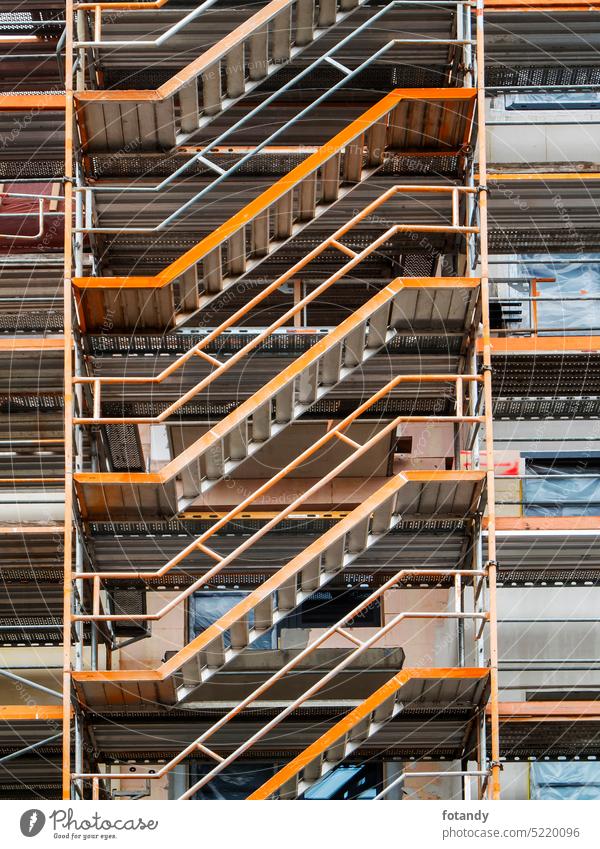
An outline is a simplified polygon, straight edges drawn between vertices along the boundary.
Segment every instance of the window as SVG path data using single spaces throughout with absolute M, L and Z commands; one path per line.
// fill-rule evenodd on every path
M 339 588 L 318 591 L 306 600 L 294 611 L 277 625 L 261 636 L 250 645 L 250 649 L 259 650 L 277 649 L 278 645 L 278 635 L 281 629 L 290 628 L 305 629 L 327 627 L 334 624 L 371 594 L 372 590 L 361 588 Z M 191 638 L 196 637 L 249 594 L 243 591 L 200 591 L 192 596 L 189 608 L 189 630 Z M 381 623 L 381 605 L 378 598 L 347 623 L 347 627 L 379 627 Z M 229 634 L 225 633 L 225 645 L 230 646 Z M 251 612 L 248 620 L 253 623 L 253 616 Z
M 372 593 L 371 589 L 357 588 L 322 590 L 315 593 L 305 601 L 289 616 L 281 623 L 283 627 L 292 628 L 312 628 L 327 627 L 333 625 Z M 347 627 L 379 627 L 381 623 L 381 605 L 378 598 L 347 623 Z
M 529 325 L 539 328 L 540 335 L 564 334 L 596 331 L 600 326 L 600 255 L 591 254 L 564 255 L 559 262 L 551 257 L 540 255 L 522 255 L 519 271 L 520 276 L 537 281 L 533 292 L 527 284 L 525 295 L 537 294 L 538 299 L 532 313 L 532 302 L 524 303 L 523 313 L 529 320 Z
M 369 762 L 365 764 L 355 764 L 341 765 L 331 770 L 322 780 L 311 786 L 305 795 L 306 800 L 366 800 L 374 798 L 383 781 L 383 762 Z M 194 800 L 242 800 L 256 790 L 276 772 L 284 764 L 270 761 L 243 762 L 234 763 L 210 781 L 193 796 Z M 190 766 L 190 783 L 193 784 L 208 773 L 213 766 L 193 761 Z
M 505 109 L 509 111 L 529 111 L 542 110 L 546 111 L 596 109 L 600 108 L 600 92 L 591 91 L 577 92 L 566 92 L 526 93 L 505 94 L 504 99 Z
M 193 796 L 193 800 L 242 800 L 256 790 L 273 775 L 276 769 L 275 764 L 270 761 L 253 761 L 249 762 L 236 762 L 212 779 Z M 192 761 L 190 765 L 190 784 L 194 784 L 209 772 L 215 764 L 205 764 Z
M 369 762 L 361 765 L 342 765 L 329 772 L 325 777 L 306 792 L 305 796 L 306 800 L 372 800 L 382 785 L 382 763 Z
M 249 593 L 242 591 L 200 591 L 192 596 L 189 608 L 189 631 L 192 638 L 201 633 L 246 597 Z M 261 636 L 250 645 L 249 649 L 260 650 L 277 648 L 276 629 L 274 628 Z M 224 634 L 226 648 L 230 645 L 229 633 Z M 249 616 L 249 623 L 253 623 L 253 612 Z
M 526 458 L 525 469 L 527 477 L 523 480 L 523 511 L 525 515 L 538 516 L 600 515 L 600 458 L 594 457 L 548 456 L 544 455 L 530 456 Z
M 581 254 L 563 254 L 560 259 L 546 254 L 525 254 L 509 256 L 499 264 L 505 271 L 506 276 L 500 271 L 491 282 L 490 320 L 493 328 L 517 332 L 522 329 L 536 332 L 540 335 L 578 335 L 597 331 L 600 327 L 600 255 L 595 253 Z

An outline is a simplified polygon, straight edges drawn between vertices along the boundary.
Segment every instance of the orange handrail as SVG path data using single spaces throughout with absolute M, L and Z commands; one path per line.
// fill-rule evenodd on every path
M 75 96 L 78 102 L 95 102 L 116 101 L 120 102 L 137 101 L 162 101 L 174 95 L 182 88 L 214 65 L 216 62 L 283 11 L 294 4 L 297 0 L 272 0 L 268 4 L 175 74 L 155 90 L 109 90 L 99 89 L 78 91 Z M 99 4 L 91 4 L 92 8 L 96 8 Z
M 357 119 L 344 128 L 315 152 L 212 232 L 154 276 L 73 277 L 73 286 L 82 289 L 161 288 L 170 284 L 279 200 L 307 177 L 315 172 L 334 156 L 387 115 L 403 100 L 452 101 L 474 101 L 476 90 L 468 88 L 432 88 L 428 89 L 395 89 L 367 110 Z M 414 190 L 419 192 L 419 187 L 415 185 Z
M 266 800 L 279 790 L 285 783 L 296 775 L 306 766 L 326 751 L 391 697 L 409 681 L 414 680 L 484 678 L 489 674 L 487 669 L 478 667 L 464 668 L 433 668 L 408 668 L 399 672 L 374 692 L 292 760 L 279 770 L 256 790 L 248 796 L 246 800 Z
M 393 225 L 358 253 L 338 241 L 376 209 L 406 187 L 394 186 L 368 205 L 344 225 L 237 310 L 210 333 L 154 376 L 84 376 L 75 378 L 74 382 L 89 386 L 93 394 L 95 414 L 91 417 L 75 418 L 75 424 L 118 423 L 125 421 L 139 423 L 161 423 L 230 369 L 334 284 L 356 268 L 364 259 L 380 248 L 399 232 L 422 232 L 428 225 Z M 206 353 L 205 349 L 226 330 L 238 324 L 259 304 L 300 272 L 307 265 L 332 246 L 351 258 L 340 268 L 297 302 L 224 362 Z M 155 416 L 133 419 L 99 417 L 101 387 L 105 385 L 160 385 L 196 355 L 206 360 L 213 368 L 210 374 Z M 477 277 L 445 277 L 427 278 L 415 277 L 404 279 L 404 288 L 475 288 L 479 282 Z M 423 186 L 418 189 L 424 192 L 446 192 L 453 197 L 453 218 L 451 226 L 442 229 L 454 232 L 470 232 L 473 228 L 461 227 L 454 211 L 460 191 L 470 192 L 469 187 Z
M 178 455 L 163 466 L 159 472 L 150 473 L 142 472 L 119 473 L 115 472 L 101 472 L 75 473 L 75 481 L 81 483 L 115 483 L 119 484 L 136 483 L 164 483 L 171 480 L 213 444 L 223 438 L 238 426 L 262 404 L 270 401 L 274 394 L 296 379 L 302 371 L 343 340 L 351 329 L 364 321 L 368 321 L 378 308 L 382 307 L 405 288 L 406 281 L 401 278 L 396 278 L 340 324 L 243 402 L 234 410 Z M 429 380 L 430 375 L 420 375 L 419 379 L 425 382 Z

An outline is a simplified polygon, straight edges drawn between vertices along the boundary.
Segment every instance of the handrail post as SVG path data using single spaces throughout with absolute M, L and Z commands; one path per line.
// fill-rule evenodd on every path
M 66 0 L 65 79 L 65 130 L 64 245 L 63 313 L 64 329 L 63 373 L 64 385 L 64 526 L 63 549 L 63 669 L 62 674 L 63 694 L 62 749 L 62 798 L 68 801 L 71 797 L 71 644 L 73 589 L 72 584 L 73 524 L 73 362 L 73 338 L 72 293 L 71 289 L 73 252 L 72 243 L 74 131 L 73 54 L 73 33 L 74 19 L 73 0 Z

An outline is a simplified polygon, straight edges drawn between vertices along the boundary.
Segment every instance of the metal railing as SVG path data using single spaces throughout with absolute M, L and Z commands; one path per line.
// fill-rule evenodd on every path
M 186 352 L 178 357 L 158 374 L 150 377 L 126 375 L 120 377 L 84 376 L 74 378 L 74 383 L 89 387 L 93 417 L 76 417 L 73 423 L 82 425 L 134 422 L 138 424 L 162 423 L 166 420 L 262 344 L 332 286 L 358 267 L 362 261 L 381 248 L 398 233 L 453 233 L 465 235 L 478 232 L 478 228 L 461 223 L 461 199 L 475 194 L 475 189 L 462 186 L 410 186 L 398 185 L 392 187 L 358 213 L 286 271 L 263 289 Z M 277 291 L 315 259 L 332 247 L 351 259 L 331 275 L 223 362 L 206 351 L 223 333 L 244 319 L 267 298 Z M 212 367 L 211 373 L 154 417 L 103 417 L 101 413 L 102 386 L 157 385 L 163 383 L 197 355 Z M 450 197 L 450 224 L 443 225 L 394 224 L 360 251 L 355 251 L 340 241 L 359 224 L 390 200 L 404 192 L 415 194 L 442 194 Z M 477 278 L 404 278 L 405 287 L 475 285 Z
M 64 216 L 64 212 L 56 209 L 50 209 L 45 205 L 56 206 L 65 200 L 59 195 L 46 195 L 8 191 L 0 191 L 0 209 L 3 198 L 14 198 L 28 200 L 37 200 L 37 213 L 19 211 L 9 212 L 0 212 L 0 219 L 8 218 L 13 220 L 17 218 L 20 220 L 35 216 L 38 222 L 38 229 L 35 234 L 25 235 L 18 233 L 0 233 L 0 239 L 5 239 L 25 241 L 37 241 L 43 237 L 45 229 L 45 222 L 47 217 Z
M 199 6 L 189 12 L 182 18 L 171 26 L 163 33 L 155 39 L 147 40 L 131 39 L 124 41 L 102 41 L 103 11 L 134 11 L 135 3 L 81 3 L 76 5 L 76 10 L 93 12 L 93 25 L 94 39 L 90 41 L 74 41 L 74 49 L 86 48 L 125 47 L 129 49 L 144 48 L 158 48 L 169 42 L 176 35 L 184 29 L 205 11 L 215 5 L 219 0 L 204 0 Z M 166 0 L 156 3 L 147 3 L 139 4 L 139 9 L 158 9 L 166 5 Z
M 158 570 L 89 572 L 77 572 L 75 578 L 93 581 L 93 613 L 74 616 L 75 621 L 114 621 L 131 619 L 129 615 L 99 614 L 101 582 L 108 580 L 123 580 L 142 579 L 146 581 L 157 580 L 176 569 L 192 554 L 199 551 L 217 563 L 156 613 L 135 617 L 150 621 L 159 620 L 182 601 L 211 580 L 287 517 L 296 511 L 327 483 L 333 480 L 372 448 L 393 434 L 399 425 L 408 422 L 446 422 L 478 425 L 484 421 L 484 415 L 465 415 L 462 408 L 463 398 L 462 385 L 482 383 L 481 375 L 446 375 L 408 376 L 398 375 L 346 417 L 332 427 L 314 443 L 281 468 L 277 473 L 247 496 Z M 210 538 L 251 506 L 277 484 L 329 443 L 338 439 L 353 450 L 347 457 L 308 488 L 229 554 L 224 557 L 215 554 L 206 544 Z M 446 382 L 462 387 L 456 393 L 456 416 L 397 416 L 390 420 L 368 440 L 360 444 L 348 437 L 345 431 L 367 411 L 404 382 L 414 383 L 419 381 Z M 408 471 L 404 473 L 407 481 L 419 473 Z M 435 472 L 423 473 L 435 477 Z
M 313 642 L 299 653 L 179 753 L 156 771 L 135 775 L 152 781 L 162 778 L 190 755 L 199 752 L 216 761 L 217 765 L 205 776 L 189 788 L 180 798 L 188 799 L 223 770 L 241 756 L 305 702 L 317 693 L 336 676 L 399 624 L 406 620 L 469 620 L 480 625 L 475 630 L 474 638 L 476 642 L 483 638 L 483 630 L 487 620 L 487 612 L 480 610 L 465 612 L 461 610 L 450 612 L 416 612 L 404 611 L 394 616 L 366 640 L 350 639 L 354 646 L 338 664 L 301 695 L 292 701 L 261 729 L 227 757 L 222 758 L 205 745 L 209 739 L 254 702 L 316 650 L 342 631 L 343 637 L 349 634 L 344 627 L 364 609 L 377 600 L 388 590 L 393 588 L 408 574 L 414 574 L 463 577 L 468 580 L 483 579 L 486 574 L 485 570 L 461 569 L 402 569 L 322 633 L 317 636 Z M 130 779 L 131 773 L 77 773 L 72 777 L 76 780 L 92 780 L 97 795 L 100 780 L 108 781 Z

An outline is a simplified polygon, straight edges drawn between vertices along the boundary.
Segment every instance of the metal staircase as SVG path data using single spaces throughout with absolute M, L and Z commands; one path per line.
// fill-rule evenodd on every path
M 480 472 L 423 472 L 407 471 L 389 479 L 361 504 L 222 617 L 155 670 L 75 672 L 74 678 L 88 704 L 117 703 L 122 697 L 131 705 L 135 700 L 174 703 L 186 698 L 231 663 L 257 639 L 286 617 L 306 599 L 334 578 L 385 535 L 402 518 L 441 514 L 446 518 L 464 518 L 474 515 L 480 504 L 485 476 Z M 287 515 L 311 494 L 310 490 L 225 558 L 219 557 L 204 542 L 225 520 L 221 520 L 192 545 L 208 555 L 216 564 L 155 614 L 135 617 L 157 621 L 207 583 Z M 83 573 L 77 575 L 82 579 L 91 579 L 94 584 L 94 613 L 76 616 L 75 621 L 102 622 L 132 619 L 126 615 L 99 613 L 101 581 L 132 580 L 132 572 Z M 169 569 L 178 568 L 189 550 L 167 565 Z M 139 573 L 146 580 L 165 575 L 165 568 L 158 573 Z
M 259 268 L 261 264 L 335 206 L 357 187 L 367 182 L 382 166 L 388 151 L 438 150 L 443 152 L 460 151 L 470 140 L 476 90 L 469 88 L 397 89 L 391 92 L 211 233 L 154 276 L 75 276 L 74 282 L 87 328 L 102 327 L 109 317 L 111 323 L 125 328 L 150 326 L 171 327 L 189 323 L 198 313 Z M 86 227 L 81 232 L 102 233 L 102 228 Z M 458 217 L 453 209 L 451 226 L 458 227 Z M 352 256 L 350 248 L 336 245 L 342 252 Z M 407 223 L 404 231 L 419 231 Z M 423 227 L 422 232 L 436 232 L 433 228 Z M 347 228 L 342 228 L 339 237 L 343 236 Z
M 178 454 L 157 473 L 80 472 L 75 477 L 77 489 L 89 517 L 97 517 L 116 509 L 123 515 L 154 514 L 171 515 L 191 504 L 225 477 L 230 477 L 238 466 L 282 431 L 356 369 L 360 368 L 398 333 L 411 327 L 403 310 L 404 304 L 422 308 L 409 281 L 395 279 L 330 333 L 203 435 L 188 445 L 180 444 Z M 433 278 L 427 281 L 434 296 L 425 306 L 426 311 L 434 310 L 435 294 L 439 295 L 438 305 L 447 307 L 438 311 L 435 320 L 454 319 L 456 328 L 464 331 L 466 322 L 471 322 L 478 291 L 476 280 L 445 279 L 442 286 Z M 81 421 L 85 425 L 119 423 L 122 419 L 103 419 L 99 416 Z M 181 496 L 178 496 L 176 476 L 181 476 Z M 466 298 L 460 298 L 461 289 L 469 294 Z M 453 299 L 453 287 L 460 296 Z M 136 419 L 127 419 L 129 423 L 141 423 Z M 192 390 L 184 400 L 194 396 Z
M 76 568 L 64 578 L 76 589 L 69 625 L 92 634 L 91 662 L 70 671 L 80 711 L 120 707 L 143 710 L 188 707 L 237 663 L 260 638 L 285 621 L 299 606 L 379 543 L 400 522 L 461 521 L 470 528 L 470 568 L 431 569 L 421 562 L 394 575 L 239 701 L 165 764 L 135 777 L 159 780 L 190 757 L 205 757 L 212 769 L 181 796 L 188 799 L 238 758 L 255 754 L 271 732 L 407 619 L 455 619 L 460 633 L 457 668 L 402 669 L 249 798 L 298 797 L 343 759 L 357 752 L 390 721 L 401 730 L 411 710 L 459 701 L 469 719 L 457 719 L 461 756 L 478 759 L 479 774 L 492 774 L 496 793 L 497 765 L 486 766 L 485 749 L 474 756 L 485 699 L 496 692 L 495 631 L 490 631 L 490 664 L 486 660 L 485 631 L 495 624 L 494 569 L 494 501 L 487 254 L 483 84 L 473 88 L 474 62 L 463 64 L 464 87 L 394 89 L 253 200 L 154 275 L 84 276 L 83 256 L 109 228 L 96 225 L 82 185 L 76 213 L 73 289 L 83 342 L 75 338 L 75 365 L 65 392 L 73 385 L 75 404 L 66 416 L 76 435 L 77 463 L 73 477 L 77 526 Z M 78 90 L 74 96 L 85 157 L 97 150 L 117 151 L 136 143 L 151 151 L 170 150 L 220 116 L 281 66 L 365 4 L 358 0 L 274 0 L 155 91 Z M 112 669 L 108 648 L 104 664 L 97 647 L 100 636 L 125 619 L 145 628 L 185 604 L 294 511 L 311 506 L 320 491 L 406 425 L 453 428 L 454 458 L 436 468 L 388 466 L 384 475 L 373 474 L 347 514 L 253 589 L 245 598 L 159 663 Z M 85 526 L 91 521 L 172 518 L 239 474 L 244 463 L 285 433 L 287 439 L 309 411 L 400 338 L 418 335 L 459 338 L 457 367 L 433 368 L 426 360 L 395 374 L 371 397 L 359 391 L 351 401 L 352 410 L 301 451 L 291 445 L 292 459 L 240 497 L 238 503 L 157 570 L 143 568 L 96 571 L 84 555 Z M 275 336 L 323 294 L 335 299 L 337 282 L 361 272 L 361 263 L 391 243 L 419 235 L 441 239 L 435 271 L 427 278 L 390 273 L 375 292 L 307 350 L 218 420 L 177 428 L 172 422 L 238 365 L 248 367 Z M 125 336 L 141 327 L 176 334 L 334 208 L 345 222 L 292 264 L 187 351 L 157 373 L 134 369 L 127 358 L 122 375 L 106 375 L 93 365 L 84 336 L 91 330 L 119 326 Z M 283 481 L 291 482 L 301 465 L 332 445 L 344 450 L 342 460 L 308 484 L 260 528 L 225 555 L 214 550 L 210 539 Z M 333 637 L 344 639 L 344 657 L 240 745 L 228 743 L 222 732 L 239 726 L 241 712 L 273 697 L 272 688 Z M 402 582 L 407 573 L 446 579 L 454 590 L 454 610 L 400 611 L 364 639 L 348 624 L 356 614 Z M 343 264 L 227 358 L 214 353 L 213 345 L 327 252 Z M 342 202 L 359 186 L 368 193 L 391 152 L 460 154 L 466 167 L 459 180 L 431 181 L 413 173 L 411 183 L 396 183 L 349 215 Z M 113 427 L 137 434 L 167 424 L 171 458 L 152 471 L 115 471 L 98 446 Z M 204 555 L 206 565 L 157 610 L 130 615 L 110 609 L 110 588 L 133 582 L 147 594 L 160 586 L 161 579 L 182 573 L 189 555 Z M 440 393 L 450 404 L 451 414 L 384 414 L 371 437 L 359 441 L 353 429 L 384 401 L 408 386 Z M 129 773 L 86 768 L 80 755 L 70 776 L 81 795 L 110 796 Z M 470 6 L 457 2 L 456 43 L 471 57 Z M 79 55 L 102 48 L 102 3 L 96 5 L 94 39 L 80 25 Z M 490 506 L 488 548 L 491 564 L 482 564 L 478 537 L 487 500 Z M 129 415 L 125 404 L 138 391 L 148 388 L 147 415 Z M 480 137 L 479 184 L 470 167 L 476 106 Z M 478 469 L 478 437 L 486 432 L 487 472 Z M 428 210 L 416 220 L 404 211 L 407 197 Z M 81 450 L 86 433 L 97 449 L 89 463 Z M 443 209 L 427 219 L 433 195 L 443 198 Z M 483 333 L 483 369 L 477 364 L 477 336 Z M 184 370 L 192 363 L 204 369 L 198 381 Z M 474 471 L 461 466 L 461 449 L 470 454 Z M 360 249 L 348 237 L 364 226 Z M 473 652 L 465 653 L 465 627 L 473 640 Z M 445 274 L 443 253 L 455 257 Z M 178 386 L 175 399 L 163 403 L 173 385 Z M 476 273 L 477 252 L 486 257 Z M 95 256 L 91 268 L 103 268 Z
M 387 724 L 413 703 L 424 697 L 429 702 L 437 700 L 441 703 L 452 701 L 475 706 L 480 705 L 488 683 L 488 670 L 476 668 L 407 668 L 399 672 L 340 720 L 299 755 L 246 798 L 253 800 L 261 800 L 270 798 L 293 799 L 301 797 L 327 775 L 330 771 L 350 757 Z
M 175 757 L 157 770 L 142 775 L 151 780 L 161 779 L 191 754 L 199 752 L 217 764 L 204 777 L 190 787 L 180 798 L 190 798 L 209 781 L 264 739 L 297 709 L 321 691 L 342 671 L 400 623 L 408 619 L 452 619 L 473 622 L 478 643 L 481 639 L 488 614 L 480 609 L 469 612 L 460 609 L 455 612 L 400 612 L 364 641 L 347 631 L 347 623 L 365 607 L 397 584 L 411 570 L 400 571 L 348 613 L 214 723 Z M 258 791 L 256 798 L 265 798 L 284 786 L 286 794 L 302 791 L 353 752 L 403 710 L 437 701 L 467 707 L 473 715 L 479 712 L 487 693 L 490 672 L 483 667 L 409 669 L 395 676 L 327 732 Z M 295 698 L 261 729 L 224 758 L 206 743 L 216 737 L 245 710 L 253 705 L 277 683 L 335 634 L 344 636 L 352 647 L 333 669 L 318 678 L 315 684 Z M 92 780 L 94 797 L 98 799 L 101 781 L 111 782 L 126 779 L 129 773 L 112 772 L 108 774 L 98 773 L 83 773 L 73 776 L 79 780 Z M 468 581 L 479 581 L 486 573 L 480 570 L 417 570 L 416 574 L 434 574 L 451 576 L 460 583 L 463 577 Z M 94 673 L 78 673 L 77 679 L 81 688 L 90 687 Z M 125 704 L 134 704 L 135 695 L 122 683 Z M 133 683 L 136 678 L 121 672 L 121 681 Z M 110 672 L 95 676 L 97 682 L 109 680 Z M 397 701 L 397 693 L 406 686 L 402 703 Z M 296 777 L 304 769 L 304 782 L 302 787 Z M 157 692 L 156 678 L 152 685 Z
M 77 91 L 76 101 L 86 151 L 167 150 L 184 143 L 199 130 L 207 126 L 259 86 L 273 74 L 348 19 L 367 0 L 272 0 L 155 90 L 107 90 L 96 88 Z M 80 20 L 80 36 L 75 46 L 83 57 L 91 50 L 121 47 L 131 49 L 154 46 L 155 42 L 102 40 L 102 8 L 111 9 L 110 5 L 99 3 L 89 6 L 95 11 L 93 39 L 88 32 L 89 27 L 84 18 Z M 161 37 L 161 45 L 192 20 L 191 14 Z M 99 84 L 94 73 L 92 84 Z M 215 4 L 202 3 L 202 8 Z

